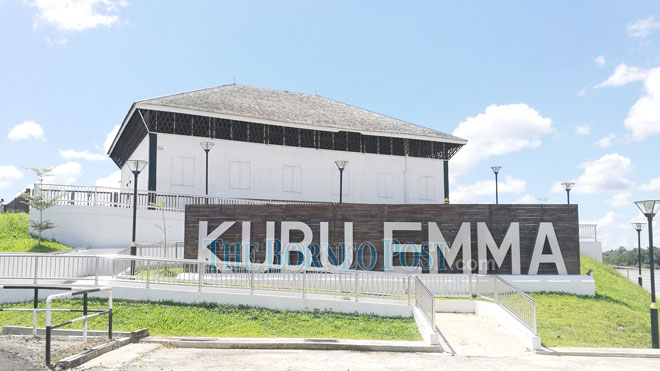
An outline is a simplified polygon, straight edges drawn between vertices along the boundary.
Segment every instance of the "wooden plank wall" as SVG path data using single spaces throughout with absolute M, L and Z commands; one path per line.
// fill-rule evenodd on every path
M 364 242 L 370 242 L 377 248 L 377 258 L 374 270 L 383 270 L 383 222 L 422 222 L 422 232 L 395 232 L 394 238 L 400 241 L 420 244 L 428 241 L 428 222 L 436 222 L 447 242 L 451 244 L 463 222 L 471 222 L 471 247 L 472 259 L 477 259 L 477 222 L 485 222 L 495 241 L 499 246 L 511 222 L 520 222 L 521 264 L 521 274 L 527 273 L 540 222 L 552 222 L 555 230 L 568 273 L 579 274 L 579 257 L 578 205 L 429 205 L 399 204 L 395 205 L 377 204 L 324 204 L 320 205 L 187 205 L 185 220 L 185 259 L 197 259 L 198 222 L 202 220 L 209 221 L 209 233 L 224 221 L 238 221 L 222 237 L 223 243 L 239 244 L 241 240 L 241 221 L 251 221 L 251 242 L 258 244 L 259 248 L 256 252 L 256 262 L 263 262 L 265 254 L 266 221 L 276 221 L 276 239 L 280 239 L 280 221 L 301 221 L 310 226 L 314 236 L 313 242 L 319 244 L 319 222 L 329 222 L 329 241 L 331 246 L 344 241 L 344 221 L 352 221 L 354 230 L 354 243 L 358 246 Z M 500 268 L 488 273 L 511 274 L 510 251 Z M 537 274 L 557 274 L 554 264 L 541 264 Z M 302 233 L 294 230 L 291 234 L 291 242 L 302 240 Z M 462 273 L 455 265 L 447 268 L 446 273 Z M 369 262 L 371 258 L 367 249 L 364 261 Z M 456 259 L 462 261 L 462 252 Z M 488 251 L 488 260 L 493 259 Z M 400 265 L 397 258 L 394 265 Z M 218 256 L 222 257 L 221 253 L 218 249 Z

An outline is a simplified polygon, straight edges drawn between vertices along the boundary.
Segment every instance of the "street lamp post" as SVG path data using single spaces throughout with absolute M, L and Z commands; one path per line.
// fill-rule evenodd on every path
M 348 165 L 349 161 L 345 160 L 336 160 L 335 163 L 340 173 L 340 186 L 339 193 L 340 199 L 339 203 L 341 204 L 343 200 L 343 172 L 347 165 Z
M 133 209 L 132 234 L 132 240 L 130 250 L 131 256 L 136 256 L 136 220 L 137 200 L 138 176 L 145 167 L 147 165 L 147 161 L 139 160 L 128 160 L 126 163 L 129 169 L 134 175 Z M 135 260 L 131 260 L 131 275 L 133 276 L 135 273 Z
M 641 232 L 644 226 L 644 223 L 635 222 L 637 223 L 632 223 L 633 226 L 637 232 L 638 236 L 638 270 L 639 268 L 638 275 L 638 283 L 641 288 L 643 286 L 641 266 Z
M 207 202 L 208 204 L 208 166 L 209 152 L 215 144 L 212 142 L 201 142 L 200 144 L 201 146 L 205 152 L 206 161 L 205 164 L 205 171 L 206 175 L 205 180 L 205 194 L 207 197 L 206 203 Z
M 567 204 L 570 204 L 570 192 L 573 187 L 576 184 L 573 182 L 565 182 L 560 184 L 565 188 L 567 195 Z
M 499 202 L 498 197 L 498 174 L 501 169 L 501 166 L 492 166 L 491 168 L 493 171 L 495 175 L 495 181 L 496 195 L 495 193 L 496 199 L 496 204 L 500 203 Z
M 635 203 L 643 214 L 647 217 L 647 221 L 649 234 L 649 254 L 651 294 L 650 314 L 651 324 L 652 347 L 656 349 L 660 348 L 658 328 L 658 311 L 656 303 L 654 269 L 654 257 L 653 234 L 653 229 L 652 222 L 653 218 L 660 210 L 660 200 L 646 200 L 644 201 L 636 201 Z

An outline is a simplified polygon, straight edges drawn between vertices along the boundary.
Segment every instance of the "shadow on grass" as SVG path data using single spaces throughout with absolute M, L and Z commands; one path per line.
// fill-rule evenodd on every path
M 37 243 L 35 243 L 27 249 L 26 248 L 26 252 L 37 253 L 43 253 L 57 251 L 61 251 L 61 249 L 59 249 L 51 247 L 45 245 L 41 245 Z

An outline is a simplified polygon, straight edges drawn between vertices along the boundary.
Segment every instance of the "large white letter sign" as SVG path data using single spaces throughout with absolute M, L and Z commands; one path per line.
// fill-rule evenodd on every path
M 336 266 L 329 261 L 329 251 L 330 245 L 328 240 L 329 230 L 329 222 L 320 222 L 320 260 L 323 267 L 330 269 L 336 269 L 341 267 L 341 269 L 349 269 L 353 261 L 353 222 L 344 222 L 344 254 L 342 263 Z
M 540 263 L 551 263 L 555 264 L 558 272 L 558 274 L 565 275 L 568 273 L 559 246 L 553 224 L 549 222 L 541 222 L 539 227 L 528 274 L 533 275 L 537 274 Z M 543 254 L 543 248 L 547 237 L 551 250 L 551 254 Z
M 384 260 L 383 271 L 391 271 L 393 268 L 393 254 L 399 252 L 406 252 L 409 246 L 413 249 L 413 253 L 417 252 L 421 254 L 421 247 L 415 244 L 409 243 L 402 245 L 393 241 L 393 230 L 410 231 L 421 231 L 421 222 L 384 222 Z
M 211 260 L 211 253 L 208 246 L 216 240 L 225 232 L 232 226 L 235 224 L 235 221 L 226 221 L 221 224 L 208 235 L 208 221 L 199 221 L 198 238 L 198 259 L 203 260 Z
M 449 267 L 453 265 L 459 251 L 462 249 L 463 261 L 463 274 L 471 274 L 471 244 L 470 223 L 466 222 L 462 223 L 452 245 L 448 245 L 436 222 L 428 222 L 429 246 L 429 254 L 431 255 L 432 263 L 430 272 L 437 272 L 437 265 L 433 262 L 438 261 L 436 250 L 438 247 L 446 251 L 446 255 L 443 250 L 444 257 Z
M 498 247 L 485 223 L 478 221 L 477 226 L 478 254 L 479 266 L 479 274 L 487 274 L 487 249 L 490 251 L 498 267 L 500 268 L 508 251 L 511 250 L 512 270 L 512 274 L 517 275 L 521 273 L 520 262 L 520 247 L 519 222 L 512 222 L 508 229 L 500 247 Z
M 312 238 L 313 236 L 311 228 L 306 224 L 302 222 L 290 221 L 281 223 L 282 256 L 282 261 L 283 265 L 289 268 L 299 269 L 305 267 L 312 267 L 312 258 L 309 246 L 312 242 Z M 289 261 L 291 251 L 298 251 L 302 253 L 304 257 L 304 262 L 295 267 L 291 267 Z M 290 230 L 298 230 L 303 232 L 303 240 L 297 243 L 290 243 Z

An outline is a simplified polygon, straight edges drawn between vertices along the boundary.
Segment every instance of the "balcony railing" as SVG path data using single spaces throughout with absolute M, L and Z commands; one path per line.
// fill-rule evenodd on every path
M 579 238 L 582 240 L 588 240 L 597 241 L 597 233 L 596 229 L 597 225 L 595 224 L 579 224 Z
M 55 199 L 57 205 L 70 205 L 101 206 L 127 208 L 133 208 L 133 192 L 125 189 L 91 186 L 44 184 L 40 187 L 35 185 L 35 192 L 41 192 L 46 199 Z M 321 204 L 324 202 L 241 198 L 231 198 L 194 195 L 175 194 L 151 191 L 137 190 L 137 209 L 157 209 L 152 204 L 161 204 L 164 211 L 172 211 L 183 212 L 187 204 L 200 205 L 206 204 L 213 205 L 272 205 L 293 204 L 297 205 L 312 204 Z

